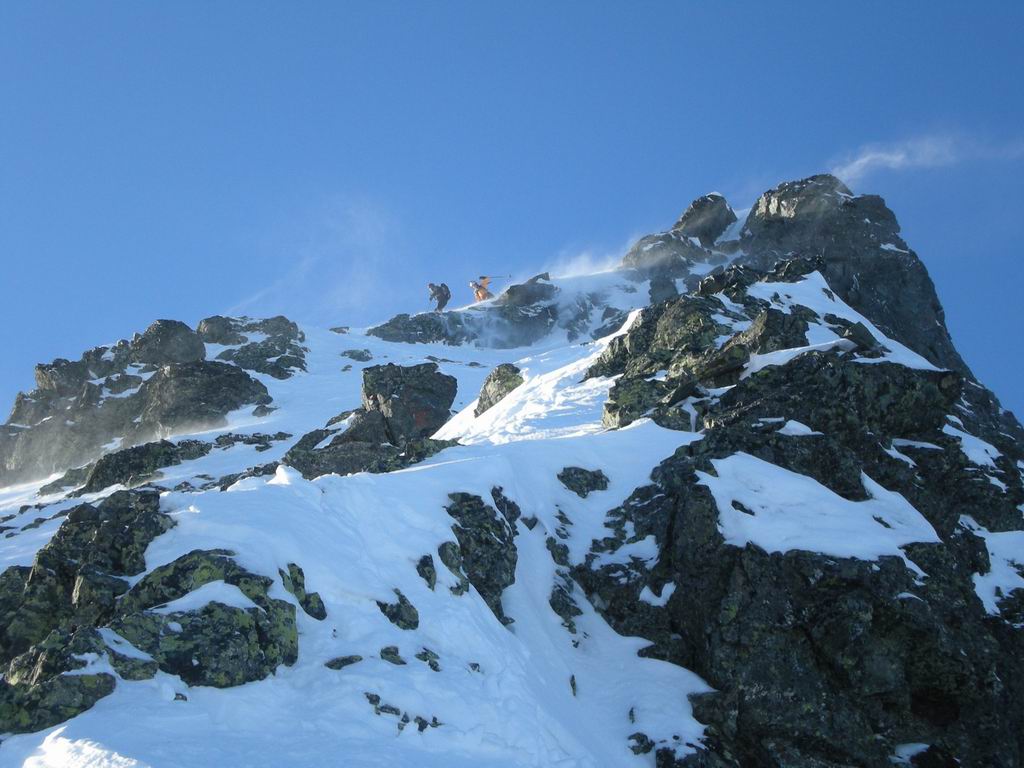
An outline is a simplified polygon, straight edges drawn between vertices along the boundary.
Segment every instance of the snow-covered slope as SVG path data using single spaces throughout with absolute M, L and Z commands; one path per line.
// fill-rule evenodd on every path
M 142 606 L 135 618 L 108 610 L 91 651 L 20 649 L 37 669 L 32 677 L 12 661 L 0 710 L 11 724 L 26 707 L 65 712 L 43 728 L 17 727 L 0 742 L 0 766 L 397 766 L 870 765 L 956 752 L 969 765 L 991 758 L 948 712 L 954 692 L 990 673 L 1017 685 L 1017 668 L 1000 660 L 1019 642 L 1024 464 L 1012 436 L 994 438 L 978 400 L 961 396 L 958 375 L 893 337 L 834 292 L 822 271 L 797 259 L 768 274 L 726 265 L 744 260 L 737 242 L 702 250 L 684 228 L 646 243 L 623 270 L 551 281 L 556 295 L 474 325 L 459 316 L 491 309 L 477 306 L 452 311 L 449 330 L 529 322 L 553 304 L 546 330 L 527 347 L 495 349 L 484 336 L 461 343 L 388 341 L 364 330 L 303 328 L 301 367 L 249 369 L 273 407 L 233 409 L 219 426 L 169 435 L 183 453 L 142 481 L 159 492 L 159 513 L 170 522 L 145 541 L 143 568 L 121 570 L 117 604 Z M 428 457 L 396 471 L 305 477 L 287 458 L 299 439 L 364 404 L 364 368 L 431 363 L 458 383 L 451 418 L 435 433 Z M 157 621 L 161 653 L 189 634 L 209 606 L 267 619 L 276 600 L 293 610 L 298 655 L 234 685 L 189 684 L 178 659 L 156 658 L 118 633 Z M 0 490 L 0 567 L 5 568 L 0 614 L 9 622 L 27 622 L 34 574 L 87 505 L 111 499 L 125 484 L 92 489 L 64 472 Z M 164 590 L 175 598 L 148 606 L 138 597 L 198 552 L 226 557 L 265 588 L 222 574 Z M 58 677 L 113 678 L 113 691 L 90 702 L 48 699 L 54 664 Z M 477 415 L 480 387 L 499 364 L 514 364 L 523 382 Z M 911 660 L 923 647 L 945 675 L 945 653 L 972 659 L 947 681 L 935 682 Z M 1004 736 L 990 748 L 1006 754 L 1016 713 L 985 715 Z M 241 344 L 206 343 L 207 360 L 223 354 L 239 366 Z M 355 422 L 348 414 L 311 447 L 321 451 Z M 204 672 L 230 631 L 190 661 Z M 438 330 L 413 317 L 396 326 L 402 333 Z M 946 611 L 961 611 L 970 630 L 953 630 Z M 515 577 L 493 590 L 500 559 Z M 75 581 L 75 611 L 85 602 L 82 570 Z M 444 549 L 457 539 L 462 560 L 451 564 Z M 815 660 L 799 655 L 806 643 L 825 651 Z M 149 667 L 130 675 L 120 656 Z M 84 633 L 66 617 L 51 626 Z M 702 206 L 727 205 L 712 195 Z

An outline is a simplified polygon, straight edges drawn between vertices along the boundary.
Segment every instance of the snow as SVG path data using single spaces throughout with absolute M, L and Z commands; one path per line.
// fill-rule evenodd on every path
M 703 435 L 664 429 L 645 418 L 611 432 L 601 425 L 602 408 L 615 378 L 583 378 L 612 339 L 630 328 L 647 296 L 646 285 L 624 286 L 618 272 L 560 278 L 557 302 L 568 305 L 583 296 L 600 295 L 611 307 L 631 313 L 623 329 L 597 341 L 570 342 L 561 328 L 531 347 L 515 349 L 384 342 L 357 328 L 344 335 L 306 327 L 307 369 L 285 380 L 254 374 L 270 391 L 276 411 L 255 418 L 250 405 L 229 415 L 225 426 L 175 437 L 212 440 L 219 435 L 285 432 L 292 436 L 263 451 L 240 443 L 161 470 L 164 486 L 195 485 L 278 459 L 302 436 L 361 403 L 362 368 L 388 362 L 409 366 L 432 358 L 459 382 L 452 418 L 434 437 L 461 442 L 410 468 L 386 474 L 327 475 L 310 481 L 284 465 L 269 477 L 244 478 L 225 491 L 164 492 L 160 504 L 177 524 L 152 542 L 145 554 L 147 572 L 196 549 L 226 549 L 244 569 L 273 578 L 270 596 L 298 605 L 278 575 L 291 562 L 303 567 L 307 590 L 319 592 L 329 616 L 317 622 L 297 607 L 299 660 L 264 680 L 229 689 L 191 687 L 164 672 L 147 681 L 118 681 L 116 691 L 86 712 L 53 729 L 7 738 L 0 750 L 0 767 L 244 766 L 319 766 L 334 759 L 357 766 L 466 766 L 579 768 L 653 765 L 654 755 L 633 756 L 627 738 L 639 731 L 685 755 L 703 735 L 686 696 L 710 689 L 699 677 L 683 668 L 637 655 L 649 642 L 616 634 L 574 585 L 577 634 L 570 634 L 548 604 L 553 584 L 561 577 L 545 542 L 554 535 L 566 546 L 571 566 L 584 562 L 593 541 L 608 536 L 607 513 L 648 481 L 655 465 Z M 862 476 L 869 500 L 850 502 L 812 479 L 741 453 L 713 462 L 716 474 L 697 473 L 717 501 L 720 529 L 730 545 L 755 544 L 773 553 L 798 549 L 869 560 L 902 553 L 906 543 L 939 541 L 934 529 L 903 497 Z M 461 597 L 450 593 L 457 580 L 438 560 L 438 546 L 454 539 L 448 494 L 473 493 L 490 503 L 492 489 L 499 488 L 537 525 L 516 524 L 517 579 L 502 595 L 503 610 L 515 623 L 503 627 L 474 588 Z M 0 567 L 30 564 L 64 519 L 58 516 L 31 529 L 24 526 L 104 495 L 38 497 L 40 482 L 0 489 L 0 514 L 16 514 L 0 552 Z M 816 272 L 798 283 L 757 283 L 750 292 L 790 311 L 797 303 L 863 323 L 889 351 L 884 359 L 919 368 L 935 369 L 827 292 Z M 983 601 L 1023 583 L 1012 558 L 1024 546 L 1023 533 L 985 533 L 994 572 L 975 579 Z M 236 587 L 216 580 L 154 611 L 164 615 L 219 603 L 248 610 L 259 608 Z M 495 366 L 508 361 L 520 367 L 525 382 L 478 418 L 473 413 L 482 381 Z M 816 349 L 853 348 L 826 325 L 811 323 L 807 346 L 752 357 L 746 376 Z M 601 469 L 610 480 L 606 491 L 581 498 L 562 485 L 556 474 L 567 465 Z M 651 535 L 599 556 L 596 565 L 642 561 L 652 568 L 660 555 L 656 539 Z M 401 630 L 386 619 L 376 602 L 393 602 L 396 588 L 416 606 L 421 620 L 416 630 Z M 399 732 L 397 717 L 373 714 L 367 691 L 403 711 L 442 723 L 419 733 L 414 723 Z M 726 313 L 716 319 L 738 331 L 748 326 L 743 307 L 720 295 Z M 108 628 L 100 633 L 110 649 L 135 658 L 150 658 Z M 820 436 L 803 423 L 762 418 L 787 437 Z M 667 582 L 657 595 L 645 586 L 639 600 L 655 608 L 667 605 L 677 586 Z M 415 570 L 424 554 L 433 554 L 438 584 L 431 590 Z M 957 434 L 964 452 L 993 461 L 995 448 Z M 888 455 L 914 465 L 898 448 L 941 449 L 934 444 L 895 439 Z M 324 668 L 325 661 L 354 653 L 364 659 L 338 672 Z M 409 664 L 399 667 L 380 659 L 380 648 L 394 644 Z M 424 647 L 439 655 L 440 673 L 414 658 Z M 371 351 L 369 363 L 342 359 L 339 354 L 352 347 Z M 83 672 L 111 669 L 101 653 Z M 746 212 L 739 219 L 721 239 L 738 237 Z M 207 344 L 210 358 L 229 347 Z M 341 421 L 322 445 L 348 427 Z M 45 510 L 21 507 L 47 501 Z
M 789 420 L 778 430 L 778 434 L 790 436 L 821 436 L 823 433 L 813 430 L 809 427 L 801 423 L 794 420 Z
M 943 450 L 940 446 L 933 443 L 900 438 L 897 438 L 892 441 L 894 447 L 904 447 L 925 450 Z
M 1024 588 L 1024 531 L 991 532 L 979 524 L 970 516 L 962 516 L 959 521 L 969 530 L 984 540 L 989 554 L 990 566 L 988 573 L 974 575 L 975 591 L 990 615 L 999 615 L 998 601 L 1015 590 Z
M 664 607 L 676 590 L 676 584 L 673 582 L 666 585 L 662 588 L 660 596 L 655 595 L 649 586 L 645 586 L 639 595 L 639 599 L 644 602 L 655 607 Z
M 783 366 L 799 356 L 814 351 L 828 351 L 832 349 L 838 349 L 842 351 L 848 351 L 854 349 L 856 345 L 850 340 L 837 338 L 835 340 L 819 344 L 813 344 L 802 347 L 781 350 L 760 354 L 752 354 L 741 378 L 746 378 L 769 366 Z
M 577 635 L 570 634 L 547 602 L 558 574 L 545 541 L 562 527 L 571 563 L 582 562 L 593 539 L 607 537 L 606 512 L 647 481 L 654 465 L 701 435 L 663 429 L 645 418 L 614 432 L 601 427 L 601 409 L 612 379 L 581 380 L 609 339 L 573 345 L 557 333 L 529 348 L 514 350 L 388 343 L 355 329 L 345 336 L 307 327 L 307 370 L 282 381 L 258 373 L 279 410 L 257 419 L 249 406 L 229 415 L 227 426 L 179 436 L 211 440 L 219 434 L 287 431 L 292 437 L 261 453 L 243 443 L 161 470 L 165 487 L 220 476 L 279 459 L 300 436 L 360 403 L 361 364 L 344 373 L 340 352 L 354 346 L 370 350 L 375 363 L 412 364 L 440 357 L 439 368 L 457 379 L 456 415 L 436 436 L 457 437 L 463 442 L 401 472 L 304 479 L 291 468 L 237 482 L 226 491 L 164 492 L 161 505 L 177 524 L 146 549 L 147 572 L 195 549 L 228 549 L 245 569 L 274 578 L 270 596 L 296 604 L 277 574 L 291 562 L 303 567 L 307 588 L 320 594 L 329 616 L 320 623 L 298 609 L 299 661 L 264 680 L 225 690 L 188 686 L 164 672 L 147 681 L 119 681 L 115 692 L 69 722 L 42 732 L 10 737 L 0 751 L 0 767 L 28 764 L 39 766 L 321 766 L 327 755 L 343 755 L 347 764 L 366 766 L 626 766 L 651 763 L 630 752 L 628 736 L 638 730 L 686 754 L 704 730 L 693 718 L 687 695 L 709 688 L 687 669 L 637 655 L 649 641 L 617 635 L 577 591 Z M 457 597 L 448 590 L 457 580 L 439 563 L 437 547 L 454 538 L 446 508 L 449 492 L 475 493 L 488 501 L 495 486 L 538 523 L 532 530 L 518 523 L 516 582 L 502 594 L 504 612 L 516 621 L 506 629 L 475 590 Z M 480 418 L 472 413 L 480 386 L 492 367 L 510 361 L 522 368 L 526 382 Z M 163 614 L 198 609 L 212 601 L 250 609 L 254 604 L 235 587 L 217 580 L 155 610 Z M 556 476 L 565 465 L 601 468 L 609 479 L 608 490 L 582 499 L 561 485 Z M 60 524 L 58 519 L 4 541 L 3 559 L 27 565 Z M 376 601 L 392 601 L 398 588 L 420 611 L 417 630 L 402 631 L 383 616 Z M 420 734 L 414 724 L 400 732 L 396 717 L 373 714 L 366 691 L 407 712 L 443 723 Z M 577 280 L 578 286 L 606 291 L 624 310 L 647 294 L 617 293 L 611 276 Z M 36 501 L 39 483 L 0 490 L 0 509 Z M 439 582 L 432 591 L 415 571 L 420 556 L 433 553 Z M 617 552 L 654 561 L 659 549 L 651 536 Z M 100 496 L 91 494 L 27 513 L 24 522 Z M 364 660 L 339 672 L 324 668 L 327 659 L 358 653 Z M 126 655 L 145 655 L 109 630 L 102 633 L 109 646 Z M 380 659 L 381 647 L 395 645 L 409 664 L 398 667 Z M 439 673 L 414 658 L 424 647 L 439 655 Z M 89 671 L 107 668 L 103 657 L 90 661 Z
M 804 306 L 814 311 L 821 317 L 830 313 L 854 323 L 861 322 L 878 342 L 888 350 L 885 354 L 878 358 L 858 358 L 858 362 L 868 364 L 884 361 L 896 363 L 912 368 L 933 371 L 938 369 L 924 358 L 898 342 L 888 337 L 865 317 L 853 309 L 834 294 L 820 272 L 815 271 L 807 275 L 800 281 L 792 283 L 761 281 L 750 286 L 747 295 L 771 302 L 780 309 L 790 309 L 794 306 Z M 811 348 L 818 345 L 812 341 Z
M 888 448 L 883 447 L 883 451 L 890 456 L 907 464 L 912 467 L 916 467 L 917 466 L 916 462 L 905 454 L 899 451 L 895 446 Z
M 228 584 L 223 581 L 212 581 L 167 604 L 151 609 L 153 613 L 166 614 L 193 611 L 201 609 L 213 601 L 231 607 L 243 609 L 258 608 L 256 604 L 242 592 L 237 586 Z
M 905 556 L 900 547 L 915 542 L 940 542 L 939 537 L 928 521 L 899 494 L 887 490 L 862 473 L 862 482 L 870 498 L 864 501 L 849 501 L 809 477 L 798 474 L 743 453 L 738 453 L 725 459 L 711 460 L 718 476 L 698 471 L 699 482 L 709 488 L 719 509 L 719 527 L 727 543 L 740 547 L 752 543 L 770 552 L 805 550 L 834 556 L 873 560 L 885 555 Z M 754 514 L 743 512 L 733 506 L 734 500 Z
M 961 450 L 970 462 L 976 465 L 996 468 L 995 459 L 1000 458 L 1002 454 L 993 446 L 977 437 L 947 424 L 943 426 L 943 433 L 956 438 L 959 442 Z

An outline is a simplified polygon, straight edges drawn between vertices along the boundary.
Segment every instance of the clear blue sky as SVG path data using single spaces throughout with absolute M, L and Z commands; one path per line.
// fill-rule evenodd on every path
M 586 254 L 597 261 L 620 253 L 632 236 L 665 229 L 694 196 L 719 189 L 739 208 L 776 183 L 862 159 L 853 188 L 884 195 L 936 281 L 956 343 L 981 378 L 1017 413 L 1024 415 L 1021 222 L 1024 162 L 1024 3 L 840 3 L 504 3 L 12 2 L 0 3 L 0 257 L 2 264 L 0 407 L 6 410 L 17 390 L 31 387 L 31 365 L 127 336 L 160 316 L 196 321 L 217 312 L 286 313 L 317 323 L 363 324 L 426 306 L 424 283 L 436 277 L 458 288 L 479 272 L 523 274 Z

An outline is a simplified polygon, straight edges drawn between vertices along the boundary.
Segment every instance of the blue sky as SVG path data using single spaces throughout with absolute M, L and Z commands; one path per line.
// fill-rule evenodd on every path
M 846 166 L 857 191 L 883 194 L 935 279 L 956 344 L 977 373 L 1015 411 L 1024 415 L 1020 299 L 1024 273 L 1019 230 L 1024 201 L 1024 55 L 1019 41 L 1024 3 L 987 3 L 983 14 L 965 3 L 554 3 L 20 3 L 0 3 L 0 244 L 4 365 L 0 371 L 1 408 L 32 383 L 31 365 L 130 335 L 160 316 L 195 321 L 214 312 L 285 313 L 314 323 L 359 325 L 427 307 L 424 284 L 434 278 L 458 288 L 479 272 L 524 274 L 576 260 L 602 261 L 621 254 L 631 238 L 668 227 L 694 196 L 719 189 L 739 208 L 779 181 Z

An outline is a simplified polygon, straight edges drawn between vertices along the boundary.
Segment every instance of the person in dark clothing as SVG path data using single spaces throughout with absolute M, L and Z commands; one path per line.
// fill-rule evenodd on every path
M 427 283 L 431 301 L 437 301 L 435 312 L 440 312 L 444 309 L 451 297 L 451 293 L 449 288 L 444 282 L 437 286 L 433 283 Z

